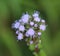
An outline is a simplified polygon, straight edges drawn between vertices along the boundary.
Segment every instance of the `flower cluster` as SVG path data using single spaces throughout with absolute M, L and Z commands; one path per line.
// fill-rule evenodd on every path
M 35 44 L 35 45 L 39 43 L 40 41 L 41 43 L 41 37 L 42 31 L 46 30 L 45 20 L 43 18 L 42 20 L 40 16 L 39 18 L 39 12 L 37 11 L 35 12 L 31 15 L 30 15 L 27 13 L 22 15 L 22 17 L 18 20 L 16 20 L 12 25 L 12 29 L 13 27 L 16 31 L 18 41 L 19 40 L 20 40 L 24 39 L 27 43 L 28 45 L 31 44 Z

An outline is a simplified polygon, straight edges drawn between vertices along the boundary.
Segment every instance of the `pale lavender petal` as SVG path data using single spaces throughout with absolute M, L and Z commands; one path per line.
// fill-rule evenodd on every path
M 19 34 L 19 31 L 17 29 L 16 34 Z
M 37 23 L 36 25 L 35 23 L 34 27 L 38 27 Z
M 28 37 L 29 37 L 28 33 L 26 32 L 25 36 Z
M 15 29 L 19 28 L 20 23 L 18 22 L 16 22 L 12 24 L 12 28 L 17 28 Z
M 30 22 L 30 25 L 33 26 L 34 24 L 34 22 Z
M 33 41 L 30 41 L 30 44 L 33 44 Z
M 34 18 L 39 16 L 39 14 L 37 10 L 33 15 Z
M 39 22 L 40 22 L 40 18 L 38 17 L 36 17 L 35 16 L 34 21 Z
M 42 19 L 41 22 L 44 23 L 45 23 L 45 20 Z
M 17 40 L 22 40 L 23 38 L 23 34 L 21 33 L 19 33 L 17 37 L 19 39 Z
M 41 31 L 42 29 L 44 31 L 46 29 L 46 25 L 40 25 L 39 29 L 40 28 Z
M 28 35 L 32 36 L 36 33 L 35 32 L 31 27 L 27 32 Z
M 39 37 L 41 34 L 41 32 L 38 32 Z
M 19 28 L 20 31 L 24 32 L 25 28 L 23 25 L 20 25 Z
M 21 19 L 23 23 L 28 23 L 30 16 L 29 14 L 24 14 Z

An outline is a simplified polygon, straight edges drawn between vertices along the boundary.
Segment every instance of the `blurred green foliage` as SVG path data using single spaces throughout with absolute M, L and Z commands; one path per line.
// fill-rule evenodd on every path
M 11 29 L 11 26 L 12 22 L 15 22 L 13 21 L 19 19 L 21 15 L 25 12 L 27 12 L 31 14 L 32 14 L 34 10 L 35 10 L 39 11 L 42 18 L 46 20 L 46 24 L 48 25 L 46 31 L 42 33 L 44 34 L 41 36 L 42 40 L 42 47 L 43 51 L 42 49 L 40 53 L 39 51 L 39 55 L 36 54 L 36 56 L 60 56 L 60 0 L 0 0 L 0 56 L 34 56 L 32 51 L 30 51 L 29 47 L 28 47 L 24 41 L 25 40 L 21 41 L 17 41 L 19 42 L 17 43 L 15 32 Z

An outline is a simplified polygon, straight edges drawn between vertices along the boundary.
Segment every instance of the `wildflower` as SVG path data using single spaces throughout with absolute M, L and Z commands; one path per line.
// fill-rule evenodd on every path
M 39 17 L 39 14 L 37 10 L 33 15 L 34 19 L 36 17 Z
M 19 39 L 17 40 L 22 40 L 23 38 L 23 34 L 21 33 L 19 33 L 17 37 Z
M 22 16 L 18 21 L 14 21 L 16 22 L 12 24 L 12 29 L 13 27 L 16 31 L 18 41 L 19 40 L 20 40 L 24 39 L 27 43 L 28 47 L 31 43 L 32 45 L 33 43 L 35 51 L 40 49 L 38 49 L 39 47 L 40 46 L 37 44 L 41 44 L 41 39 L 42 31 L 46 30 L 45 20 L 39 17 L 39 12 L 37 11 L 32 14 L 34 15 L 30 15 L 27 13 L 23 15 Z M 41 30 L 41 31 L 40 32 L 40 30 Z
M 35 32 L 31 27 L 27 32 L 27 33 L 29 36 L 33 36 L 35 33 Z
M 40 22 L 40 18 L 38 17 L 36 17 L 35 16 L 34 21 L 39 22 Z
M 41 32 L 38 32 L 39 37 L 41 34 Z
M 36 25 L 35 23 L 34 27 L 38 27 L 37 23 Z
M 15 29 L 19 28 L 20 23 L 16 21 L 16 22 L 12 24 L 12 28 L 17 28 Z
M 21 19 L 23 23 L 28 23 L 30 17 L 29 14 L 24 14 Z
M 19 34 L 19 31 L 17 29 L 16 34 Z
M 28 33 L 26 32 L 25 36 L 28 37 L 29 37 Z
M 33 41 L 31 39 L 30 44 L 33 44 Z
M 39 29 L 44 31 L 46 29 L 46 25 L 40 25 Z
M 25 28 L 23 25 L 20 25 L 19 28 L 20 31 L 24 32 Z
M 44 23 L 45 23 L 45 20 L 42 19 L 41 22 Z
M 33 26 L 34 24 L 34 22 L 30 22 L 30 25 Z
M 22 21 L 22 19 L 19 19 L 20 24 Z

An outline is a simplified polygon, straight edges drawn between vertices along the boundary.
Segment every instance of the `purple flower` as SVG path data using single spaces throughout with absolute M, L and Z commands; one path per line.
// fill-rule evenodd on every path
M 30 29 L 26 32 L 29 36 L 33 36 L 35 33 L 35 32 L 32 28 L 28 28 Z
M 26 32 L 25 36 L 28 37 L 29 37 L 29 34 Z
M 15 29 L 19 28 L 20 23 L 16 21 L 16 22 L 12 24 L 12 28 L 17 28 Z
M 28 23 L 30 16 L 29 14 L 24 14 L 21 19 L 23 23 Z
M 37 10 L 33 15 L 34 18 L 39 16 L 39 14 Z
M 34 24 L 34 22 L 30 22 L 30 25 L 33 26 Z
M 40 22 L 40 18 L 38 17 L 36 17 L 35 16 L 34 21 L 39 22 Z
M 19 31 L 17 29 L 16 34 L 19 34 Z
M 45 20 L 42 19 L 41 22 L 44 23 L 45 23 Z
M 33 41 L 30 41 L 30 44 L 33 44 Z
M 41 32 L 38 32 L 39 37 L 41 34 Z
M 23 25 L 20 25 L 19 28 L 20 31 L 24 32 L 25 28 Z
M 23 34 L 21 33 L 19 33 L 17 37 L 19 39 L 17 40 L 22 40 L 23 38 Z
M 40 25 L 39 29 L 44 31 L 46 29 L 46 25 Z
M 38 27 L 37 23 L 36 25 L 35 23 L 34 27 Z

